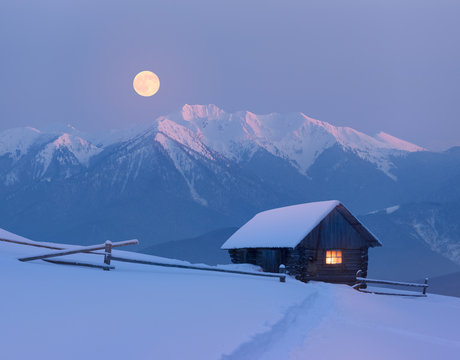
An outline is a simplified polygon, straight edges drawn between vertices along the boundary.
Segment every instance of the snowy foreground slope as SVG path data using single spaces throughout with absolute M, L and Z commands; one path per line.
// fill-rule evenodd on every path
M 455 359 L 460 352 L 460 299 L 433 295 L 423 298 L 402 298 L 358 293 L 347 286 L 318 283 L 305 284 L 289 279 L 283 284 L 276 279 L 129 264 L 113 262 L 116 269 L 108 271 L 51 264 L 40 261 L 21 263 L 16 258 L 27 255 L 41 254 L 49 250 L 0 242 L 0 358 L 5 359 L 280 359 L 357 359 Z M 102 263 L 102 257 L 95 255 L 78 255 L 79 259 Z M 118 251 L 125 256 L 143 256 Z M 159 262 L 163 259 L 149 257 Z

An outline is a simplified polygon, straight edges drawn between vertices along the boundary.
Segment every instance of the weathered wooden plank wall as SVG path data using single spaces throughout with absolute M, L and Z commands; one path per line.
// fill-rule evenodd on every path
M 304 247 L 311 249 L 321 248 L 326 249 L 357 249 L 370 246 L 365 239 L 359 234 L 340 212 L 334 210 L 328 215 L 327 215 L 321 223 L 309 233 L 301 243 Z

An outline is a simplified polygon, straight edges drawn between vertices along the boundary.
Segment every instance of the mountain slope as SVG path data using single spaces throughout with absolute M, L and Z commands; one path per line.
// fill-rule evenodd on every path
M 192 238 L 166 242 L 141 249 L 142 253 L 183 260 L 195 263 L 202 263 L 212 265 L 231 263 L 230 257 L 227 251 L 221 249 L 222 244 L 239 228 L 233 227 L 220 229 Z
M 394 206 L 387 209 L 359 217 L 383 242 L 382 248 L 373 250 L 370 255 L 370 276 L 373 277 L 412 281 L 418 279 L 452 273 L 460 270 L 460 259 L 459 255 L 460 245 L 460 227 L 458 223 L 460 216 L 460 203 L 449 203 L 445 204 L 433 203 L 415 203 Z
M 430 293 L 438 294 L 442 295 L 460 297 L 460 272 L 444 275 L 432 278 L 430 278 L 429 284 Z

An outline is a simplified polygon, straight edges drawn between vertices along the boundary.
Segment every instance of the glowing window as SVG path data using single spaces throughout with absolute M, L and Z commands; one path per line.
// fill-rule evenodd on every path
M 341 264 L 342 262 L 342 251 L 340 250 L 327 250 L 326 253 L 326 264 Z

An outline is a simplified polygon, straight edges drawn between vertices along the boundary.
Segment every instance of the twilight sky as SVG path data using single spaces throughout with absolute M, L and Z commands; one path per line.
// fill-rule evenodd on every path
M 52 123 L 70 123 L 84 131 L 123 127 L 143 122 L 179 109 L 183 104 L 215 104 L 227 111 L 248 110 L 258 113 L 300 111 L 312 117 L 372 134 L 381 130 L 431 149 L 442 150 L 460 143 L 460 0 L 278 0 L 196 0 L 190 1 L 84 0 L 4 1 L 0 6 L 0 129 L 27 125 L 39 127 Z M 137 95 L 132 88 L 132 79 L 140 70 L 151 70 L 159 75 L 161 83 L 160 91 L 150 99 Z

